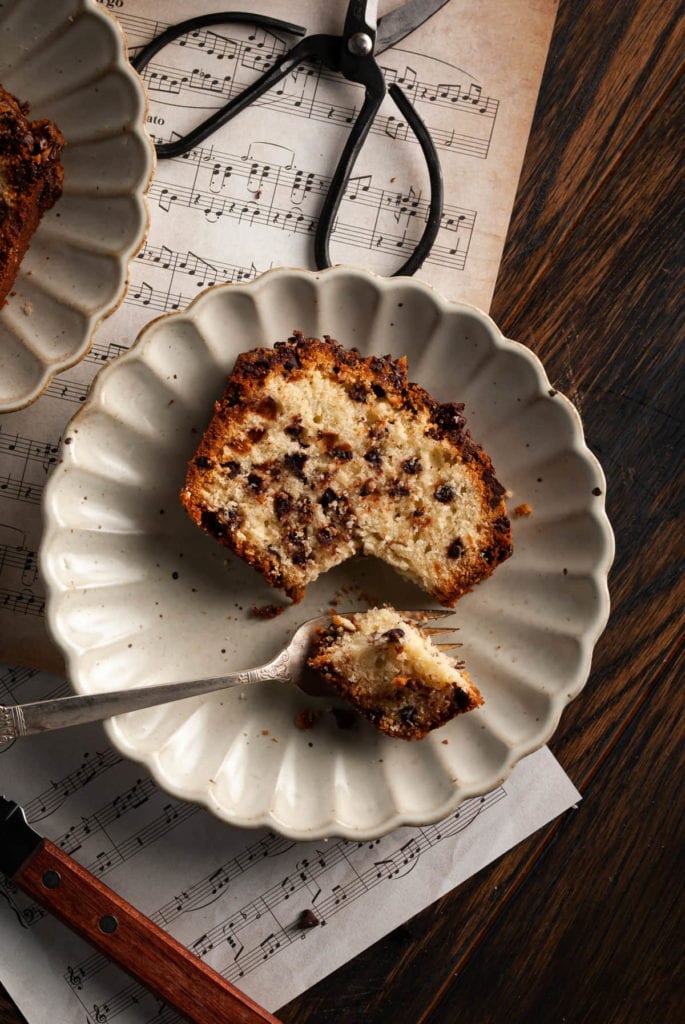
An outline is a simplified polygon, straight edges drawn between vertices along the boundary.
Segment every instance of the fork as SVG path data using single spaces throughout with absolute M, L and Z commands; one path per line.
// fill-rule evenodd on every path
M 234 687 L 246 687 L 261 681 L 276 680 L 291 683 L 310 693 L 305 684 L 308 654 L 316 629 L 330 623 L 330 616 L 324 615 L 307 620 L 299 626 L 288 644 L 270 661 L 255 668 L 219 677 L 86 695 L 78 695 L 17 705 L 0 706 L 0 750 L 15 739 L 25 736 L 92 722 L 150 707 Z M 405 612 L 400 613 L 421 623 L 454 614 L 450 611 L 430 609 Z M 449 628 L 424 627 L 424 631 L 433 636 L 449 633 Z M 437 644 L 444 651 L 460 646 L 460 644 Z M 353 612 L 339 612 L 340 616 L 353 615 Z

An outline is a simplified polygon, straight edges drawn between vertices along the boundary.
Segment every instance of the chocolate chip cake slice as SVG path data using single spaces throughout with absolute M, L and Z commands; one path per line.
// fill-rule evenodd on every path
M 355 553 L 378 556 L 448 607 L 511 554 L 511 531 L 503 500 L 504 489 L 495 477 L 490 459 L 465 428 L 461 404 L 438 404 L 424 389 L 408 381 L 406 359 L 364 357 L 355 349 L 347 350 L 326 336 L 321 340 L 296 334 L 286 342 L 240 355 L 212 420 L 189 467 L 181 498 L 193 521 L 259 570 L 272 586 L 284 589 L 294 602 L 300 600 L 308 583 Z
M 63 136 L 50 120 L 28 121 L 28 107 L 0 86 L 0 307 L 4 304 L 13 284 L 20 264 L 44 212 L 56 202 L 62 193 L 63 173 L 60 159 L 64 142 Z
M 391 608 L 385 607 L 350 615 L 332 615 L 330 626 L 320 627 L 307 663 L 339 692 L 362 715 L 381 731 L 393 737 L 405 739 L 418 739 L 460 714 L 480 706 L 484 701 L 460 663 L 455 663 L 435 647 L 415 617 L 411 618 Z

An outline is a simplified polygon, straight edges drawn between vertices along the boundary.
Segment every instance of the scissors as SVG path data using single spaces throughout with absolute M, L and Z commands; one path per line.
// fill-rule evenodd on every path
M 404 38 L 439 10 L 449 0 L 410 0 L 377 21 L 377 0 L 350 0 L 341 35 L 315 34 L 308 36 L 304 27 L 265 16 L 239 12 L 213 13 L 190 18 L 166 29 L 145 46 L 131 62 L 139 73 L 161 49 L 180 36 L 206 26 L 227 23 L 246 23 L 270 30 L 304 37 L 289 50 L 277 58 L 271 67 L 241 93 L 183 137 L 155 147 L 161 159 L 176 157 L 193 148 L 251 104 L 305 61 L 318 61 L 324 67 L 365 88 L 365 99 L 342 152 L 323 204 L 315 234 L 314 253 L 317 270 L 330 267 L 330 238 L 337 213 L 358 156 L 386 93 L 390 95 L 420 145 L 427 167 L 430 184 L 429 212 L 424 230 L 414 252 L 393 276 L 414 274 L 426 259 L 438 233 L 443 207 L 443 184 L 438 155 L 426 127 L 411 102 L 395 82 L 388 87 L 375 57 Z

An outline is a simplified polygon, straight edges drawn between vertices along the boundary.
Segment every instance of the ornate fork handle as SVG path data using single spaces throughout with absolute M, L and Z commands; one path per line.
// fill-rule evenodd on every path
M 271 662 L 253 669 L 221 677 L 88 695 L 80 695 L 13 706 L 0 706 L 0 747 L 19 737 L 55 729 L 96 721 L 137 710 L 238 686 L 246 686 L 264 680 L 291 680 L 290 659 L 287 649 Z
M 4 706 L 0 705 L 0 749 L 20 736 L 26 735 L 26 727 L 23 712 L 21 706 Z

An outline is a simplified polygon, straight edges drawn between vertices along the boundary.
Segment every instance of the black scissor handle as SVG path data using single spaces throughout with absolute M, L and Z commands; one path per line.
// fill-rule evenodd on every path
M 243 12 L 215 12 L 190 18 L 170 26 L 145 45 L 131 61 L 132 66 L 140 72 L 158 52 L 176 39 L 183 35 L 208 26 L 230 23 L 246 23 L 274 31 L 281 31 L 298 36 L 304 36 L 306 32 L 305 27 L 275 19 L 267 16 Z
M 271 68 L 242 93 L 185 135 L 169 143 L 158 143 L 155 147 L 158 158 L 167 159 L 179 156 L 194 148 L 284 77 L 298 64 L 307 58 L 295 47 L 276 60 Z M 190 18 L 169 27 L 145 45 L 131 61 L 132 66 L 140 73 L 160 50 L 184 34 L 212 25 L 231 23 L 245 23 L 274 31 L 280 31 L 303 37 L 307 31 L 304 27 L 265 16 L 242 12 L 217 12 Z
M 316 269 L 324 269 L 331 266 L 330 253 L 330 242 L 334 221 L 358 156 L 382 101 L 383 93 L 379 96 L 377 90 L 367 88 L 365 102 L 344 148 L 329 187 L 317 224 L 314 246 Z M 411 276 L 420 268 L 429 254 L 440 228 L 444 197 L 444 187 L 438 155 L 427 128 L 414 107 L 399 87 L 393 83 L 387 91 L 419 142 L 427 165 L 430 185 L 430 199 L 428 216 L 424 230 L 412 254 L 392 276 Z

